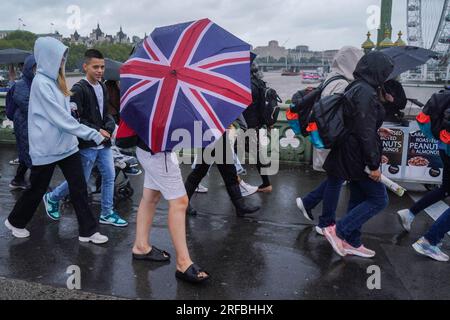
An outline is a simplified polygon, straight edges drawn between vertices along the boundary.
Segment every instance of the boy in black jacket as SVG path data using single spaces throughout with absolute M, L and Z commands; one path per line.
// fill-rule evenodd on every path
M 72 91 L 71 102 L 72 114 L 83 124 L 97 130 L 106 136 L 110 136 L 115 131 L 115 123 L 113 117 L 108 113 L 107 102 L 107 91 L 102 81 L 105 69 L 105 61 L 103 55 L 97 50 L 92 49 L 85 52 L 85 61 L 83 68 L 86 73 L 86 78 L 81 80 L 73 86 Z M 101 205 L 102 209 L 100 219 L 100 224 L 112 225 L 118 227 L 124 227 L 129 224 L 114 211 L 113 206 L 115 173 L 113 157 L 110 141 L 101 146 L 97 146 L 92 142 L 79 139 L 79 147 L 86 181 L 88 181 L 95 165 L 97 165 L 102 177 L 102 196 Z M 56 221 L 60 220 L 59 202 L 69 195 L 69 188 L 66 181 L 50 193 L 47 193 L 44 197 L 44 201 L 47 213 L 50 218 Z

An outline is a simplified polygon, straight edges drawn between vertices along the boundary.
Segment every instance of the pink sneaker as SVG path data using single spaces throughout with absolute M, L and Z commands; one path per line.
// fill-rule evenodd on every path
M 366 248 L 362 245 L 358 248 L 356 248 L 352 246 L 345 241 L 343 241 L 343 248 L 347 255 L 352 255 L 361 257 L 366 258 L 371 258 L 375 257 L 376 253 L 375 251 Z
M 336 226 L 331 226 L 323 229 L 324 235 L 329 242 L 330 243 L 337 254 L 343 257 L 346 256 L 346 252 L 343 247 L 343 241 L 337 236 L 336 231 Z

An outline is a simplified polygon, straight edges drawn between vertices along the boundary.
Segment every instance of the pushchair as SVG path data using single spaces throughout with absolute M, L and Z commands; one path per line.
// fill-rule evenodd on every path
M 129 199 L 134 195 L 134 190 L 131 184 L 129 177 L 129 173 L 130 169 L 134 169 L 138 167 L 139 163 L 133 153 L 122 150 L 115 146 L 114 145 L 111 149 L 113 153 L 115 172 L 114 197 L 114 203 Z M 97 167 L 95 167 L 92 174 L 95 179 L 95 188 L 92 194 L 97 194 L 101 193 L 101 186 L 102 182 L 100 173 Z M 132 175 L 139 175 L 143 172 L 140 170 L 134 170 L 137 172 Z
M 134 194 L 134 190 L 132 186 L 127 172 L 131 169 L 133 169 L 137 172 L 133 175 L 139 175 L 143 171 L 135 169 L 140 165 L 133 153 L 121 150 L 115 146 L 111 147 L 113 153 L 115 172 L 114 195 L 114 203 L 116 204 L 127 199 L 131 199 Z M 88 191 L 90 195 L 100 194 L 101 192 L 102 181 L 99 169 L 95 166 L 92 172 L 91 178 L 88 183 Z M 70 196 L 67 196 L 63 202 L 66 205 L 70 203 Z

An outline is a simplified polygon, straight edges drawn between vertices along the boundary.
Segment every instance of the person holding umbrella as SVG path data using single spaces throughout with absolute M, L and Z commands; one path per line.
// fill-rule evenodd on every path
M 130 148 L 137 145 L 136 153 L 139 161 L 145 173 L 144 190 L 138 210 L 136 222 L 136 239 L 132 251 L 133 260 L 161 263 L 170 262 L 171 256 L 168 252 L 160 249 L 150 243 L 150 234 L 157 207 L 162 197 L 169 202 L 169 210 L 168 222 L 169 230 L 176 253 L 176 262 L 177 266 L 176 277 L 184 281 L 192 283 L 201 283 L 210 278 L 209 274 L 192 261 L 187 245 L 186 234 L 186 212 L 189 201 L 183 183 L 181 172 L 175 154 L 170 152 L 153 153 L 143 140 L 122 120 L 116 135 L 116 145 L 122 148 Z
M 135 50 L 131 57 L 121 68 L 121 119 L 128 129 L 129 136 L 137 136 L 140 142 L 137 154 L 146 175 L 143 201 L 138 217 L 138 234 L 134 253 L 136 259 L 151 260 L 169 260 L 169 255 L 148 245 L 148 234 L 156 207 L 161 195 L 170 201 L 169 218 L 169 228 L 177 253 L 177 277 L 183 280 L 201 282 L 210 276 L 194 264 L 190 265 L 190 259 L 187 251 L 185 222 L 188 200 L 179 169 L 172 152 L 184 148 L 205 148 L 219 143 L 226 130 L 243 112 L 251 103 L 250 62 L 250 45 L 241 40 L 208 19 L 199 20 L 155 29 Z M 117 136 L 119 141 L 124 129 L 120 130 Z M 236 170 L 230 179 L 236 179 Z M 239 191 L 239 183 L 234 185 Z M 235 169 L 232 160 L 230 165 Z
M 28 121 L 30 148 L 30 154 L 33 166 L 31 170 L 31 188 L 23 193 L 5 222 L 5 226 L 18 238 L 27 238 L 31 235 L 25 228 L 31 220 L 49 186 L 56 166 L 60 167 L 69 185 L 70 194 L 78 220 L 79 230 L 79 242 L 102 244 L 107 243 L 109 238 L 99 233 L 99 224 L 89 207 L 86 181 L 82 173 L 83 171 L 76 136 L 89 140 L 95 141 L 96 145 L 100 145 L 109 139 L 109 134 L 103 133 L 79 123 L 70 113 L 70 98 L 72 94 L 68 89 L 64 71 L 68 48 L 56 39 L 49 37 L 43 37 L 36 40 L 34 52 L 37 64 L 37 72 L 31 87 Z

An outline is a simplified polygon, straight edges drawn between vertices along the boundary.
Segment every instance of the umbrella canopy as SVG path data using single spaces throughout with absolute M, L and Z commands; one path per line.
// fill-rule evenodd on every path
M 159 28 L 152 33 L 121 68 L 121 117 L 130 128 L 134 130 L 153 152 L 171 151 L 180 148 L 189 148 L 206 147 L 221 137 L 230 124 L 234 122 L 252 102 L 250 75 L 250 45 L 246 43 L 207 19 Z
M 124 63 L 107 58 L 105 60 L 105 68 L 104 79 L 107 80 L 119 81 L 120 79 L 120 69 L 123 64 Z
M 31 52 L 23 50 L 17 49 L 11 48 L 13 49 L 8 49 L 0 50 L 0 65 L 3 64 L 13 64 L 24 63 L 25 59 L 30 55 L 31 55 Z
M 388 80 L 394 79 L 404 72 L 411 70 L 419 66 L 427 63 L 431 59 L 437 59 L 439 55 L 435 52 L 427 49 L 411 46 L 405 46 L 403 47 L 394 47 L 382 50 L 382 52 L 392 58 L 394 65 L 394 70 Z

